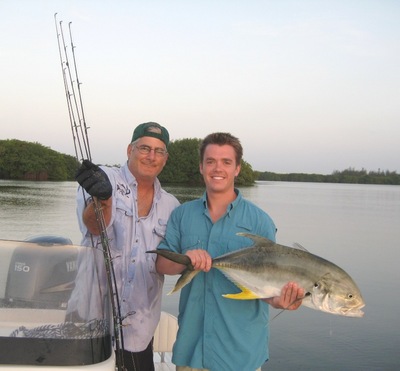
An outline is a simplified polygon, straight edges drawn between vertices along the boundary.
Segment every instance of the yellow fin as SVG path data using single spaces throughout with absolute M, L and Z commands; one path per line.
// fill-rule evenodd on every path
M 260 297 L 250 290 L 244 287 L 240 287 L 242 291 L 242 292 L 235 294 L 227 294 L 223 295 L 223 297 L 231 299 L 240 300 L 244 300 L 259 299 Z

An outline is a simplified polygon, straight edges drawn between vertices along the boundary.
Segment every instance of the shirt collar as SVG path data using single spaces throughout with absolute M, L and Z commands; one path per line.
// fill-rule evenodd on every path
M 236 207 L 241 200 L 242 199 L 242 195 L 239 189 L 235 188 L 234 189 L 234 190 L 237 196 L 227 207 L 227 214 L 229 214 L 232 209 Z M 208 209 L 207 200 L 207 192 L 205 191 L 202 196 L 201 199 L 203 203 L 205 209 Z
M 131 172 L 128 167 L 128 163 L 126 162 L 122 167 L 121 169 L 127 182 L 129 186 L 134 187 L 136 188 L 138 183 L 135 177 Z M 157 177 L 156 176 L 154 183 L 154 192 L 155 196 L 154 199 L 158 201 L 161 197 L 161 185 Z

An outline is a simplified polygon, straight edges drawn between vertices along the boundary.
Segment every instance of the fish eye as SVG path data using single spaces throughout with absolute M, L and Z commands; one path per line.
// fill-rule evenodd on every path
M 353 298 L 353 294 L 350 293 L 347 295 L 348 299 L 352 299 Z
M 314 288 L 318 288 L 319 286 L 318 282 L 314 283 Z

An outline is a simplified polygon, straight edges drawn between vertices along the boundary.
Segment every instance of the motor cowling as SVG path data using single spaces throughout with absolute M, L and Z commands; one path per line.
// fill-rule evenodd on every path
M 14 306 L 32 308 L 61 309 L 66 307 L 69 298 L 73 289 L 77 271 L 77 251 L 70 246 L 72 243 L 69 239 L 58 236 L 39 236 L 26 240 L 28 243 L 23 243 L 15 248 L 11 257 L 10 262 L 4 298 L 8 306 Z M 49 249 L 52 249 L 51 254 L 49 254 Z

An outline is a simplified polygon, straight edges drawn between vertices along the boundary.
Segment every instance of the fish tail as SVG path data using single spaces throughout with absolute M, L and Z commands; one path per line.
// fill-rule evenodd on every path
M 190 268 L 188 267 L 182 274 L 178 280 L 174 287 L 168 294 L 169 295 L 181 289 L 185 286 L 200 272 L 202 271 L 198 270 L 194 270 L 191 266 Z
M 155 250 L 147 251 L 147 253 L 154 253 L 174 262 L 184 265 L 188 267 L 191 266 L 191 262 L 190 258 L 186 255 L 173 252 L 168 250 L 158 249 L 159 250 Z
M 192 266 L 190 258 L 186 255 L 177 253 L 171 251 L 159 249 L 160 250 L 153 250 L 146 253 L 154 253 L 174 262 L 187 266 L 178 280 L 175 286 L 168 294 L 169 295 L 181 289 L 193 279 L 200 271 L 198 270 L 194 270 L 193 266 Z
M 226 294 L 222 295 L 223 297 L 231 299 L 239 300 L 243 300 L 260 299 L 260 297 L 249 290 L 246 289 L 239 293 L 235 294 Z

